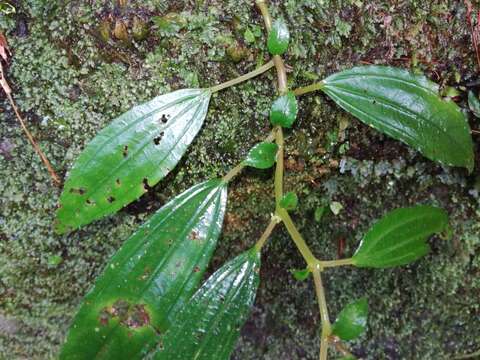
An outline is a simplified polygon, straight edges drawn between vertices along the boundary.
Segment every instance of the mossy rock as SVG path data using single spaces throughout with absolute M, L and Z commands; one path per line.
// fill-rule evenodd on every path
M 300 98 L 300 115 L 293 129 L 286 131 L 286 190 L 298 193 L 300 206 L 292 215 L 316 255 L 325 259 L 351 255 L 367 227 L 389 209 L 423 202 L 445 208 L 451 216 L 452 240 L 431 239 L 432 251 L 427 257 L 407 267 L 384 270 L 331 269 L 324 274 L 331 317 L 352 299 L 368 296 L 370 307 L 369 330 L 351 346 L 354 353 L 366 359 L 451 359 L 455 355 L 476 352 L 480 347 L 480 277 L 480 202 L 477 175 L 438 166 L 402 144 L 385 137 L 342 112 L 319 93 Z M 32 0 L 14 3 L 17 13 L 0 17 L 0 30 L 7 35 L 13 56 L 8 73 L 18 105 L 27 118 L 29 127 L 58 172 L 64 176 L 85 144 L 114 117 L 155 95 L 184 87 L 213 85 L 248 71 L 268 59 L 264 39 L 254 35 L 264 27 L 251 1 L 129 1 L 125 7 L 115 7 L 112 2 L 75 1 L 67 3 Z M 54 359 L 80 301 L 108 259 L 142 221 L 175 194 L 204 179 L 223 174 L 242 159 L 250 147 L 265 136 L 269 128 L 268 112 L 276 78 L 272 71 L 253 81 L 214 95 L 205 125 L 188 154 L 171 174 L 137 202 L 116 214 L 63 237 L 53 234 L 53 223 L 60 190 L 51 184 L 47 173 L 25 138 L 4 98 L 0 99 L 0 193 L 0 354 L 11 359 Z M 459 86 L 475 81 L 476 63 L 465 20 L 466 10 L 462 2 L 407 2 L 336 0 L 271 1 L 272 13 L 283 16 L 291 28 L 291 43 L 285 62 L 294 69 L 289 75 L 291 89 L 331 73 L 362 62 L 407 66 L 412 63 L 442 85 Z M 252 315 L 244 329 L 234 359 L 317 359 L 319 339 L 319 315 L 312 283 L 295 281 L 288 270 L 305 265 L 282 227 L 276 229 L 263 257 L 260 289 Z M 272 171 L 247 170 L 231 186 L 223 234 L 210 270 L 254 243 L 266 225 L 274 205 Z M 99 36 L 97 30 L 105 19 L 121 19 L 125 23 L 129 42 Z M 160 32 L 151 19 L 173 13 L 189 20 L 175 32 Z M 335 201 L 344 206 L 338 215 L 328 213 L 317 223 L 315 209 Z M 145 37 L 134 39 L 131 27 L 136 16 L 149 26 Z M 248 56 L 233 60 L 226 51 L 233 43 L 245 49 Z M 461 94 L 460 105 L 465 108 L 466 93 Z

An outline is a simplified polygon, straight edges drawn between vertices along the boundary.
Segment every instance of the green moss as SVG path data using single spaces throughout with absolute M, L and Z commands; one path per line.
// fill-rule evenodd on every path
M 344 256 L 350 256 L 369 225 L 389 209 L 416 203 L 436 204 L 449 210 L 453 232 L 453 240 L 432 239 L 432 254 L 408 267 L 380 271 L 344 269 L 329 270 L 324 276 L 332 319 L 349 300 L 367 295 L 371 310 L 368 332 L 351 346 L 356 353 L 366 359 L 439 359 L 480 349 L 479 306 L 480 200 L 474 177 L 458 169 L 440 168 L 406 147 L 379 134 L 346 115 L 318 93 L 300 98 L 300 113 L 294 128 L 287 132 L 285 189 L 299 194 L 299 208 L 292 214 L 315 254 L 325 259 L 337 257 L 341 238 L 345 241 Z M 126 45 L 111 36 L 106 43 L 97 33 L 102 20 L 113 13 L 112 2 L 80 2 L 64 7 L 54 2 L 32 0 L 17 8 L 17 15 L 0 18 L 0 29 L 6 33 L 15 56 L 8 71 L 19 107 L 26 114 L 28 124 L 43 150 L 63 176 L 88 140 L 111 119 L 138 103 L 180 87 L 213 85 L 245 72 L 266 61 L 264 39 L 257 32 L 264 27 L 251 2 L 235 0 L 207 2 L 157 1 L 131 2 L 120 16 L 131 21 L 138 13 L 150 28 L 146 39 Z M 91 224 L 80 231 L 62 237 L 53 234 L 52 223 L 60 189 L 51 186 L 48 175 L 19 128 L 8 105 L 0 115 L 0 142 L 2 150 L 0 165 L 0 354 L 9 354 L 9 358 L 54 359 L 76 307 L 107 260 L 144 219 L 175 194 L 203 179 L 223 174 L 245 156 L 249 148 L 269 132 L 268 112 L 271 104 L 275 76 L 272 71 L 250 82 L 214 95 L 205 125 L 188 153 L 171 175 L 138 201 L 116 215 Z M 289 85 L 293 88 L 362 61 L 407 66 L 412 55 L 419 59 L 418 67 L 443 84 L 453 85 L 458 72 L 465 81 L 475 74 L 474 58 L 468 38 L 463 2 L 438 5 L 423 1 L 406 2 L 335 0 L 287 0 L 271 10 L 276 15 L 282 15 L 291 27 L 291 46 L 285 62 L 292 67 Z M 287 270 L 305 265 L 283 229 L 278 228 L 267 246 L 262 265 L 262 282 L 255 307 L 236 352 L 236 359 L 316 359 L 318 350 L 319 318 L 312 282 L 297 282 Z M 249 169 L 231 184 L 224 234 L 212 264 L 212 271 L 232 255 L 253 244 L 264 229 L 274 206 L 272 172 Z M 154 26 L 153 17 L 174 13 L 189 20 L 181 32 L 166 34 Z M 327 211 L 320 221 L 315 221 L 315 210 L 336 200 L 344 207 L 337 216 Z M 249 53 L 235 63 L 225 51 L 234 43 Z M 18 29 L 21 19 L 26 19 L 28 36 Z

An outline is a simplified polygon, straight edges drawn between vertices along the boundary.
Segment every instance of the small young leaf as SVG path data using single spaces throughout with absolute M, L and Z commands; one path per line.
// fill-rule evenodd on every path
M 419 75 L 414 74 L 406 70 L 383 66 L 362 66 L 331 75 L 325 79 L 322 90 L 336 102 L 342 108 L 367 124 L 382 132 L 415 148 L 428 158 L 450 166 L 460 166 L 472 171 L 474 164 L 473 144 L 468 123 L 466 117 L 455 103 L 448 99 L 442 99 L 439 95 L 438 85 Z
M 161 208 L 128 239 L 108 263 L 102 275 L 97 278 L 95 285 L 86 296 L 71 326 L 60 356 L 61 360 L 122 359 L 142 359 L 145 352 L 157 344 L 159 332 L 163 333 L 171 327 L 177 313 L 191 297 L 200 282 L 214 250 L 221 230 L 226 203 L 226 184 L 220 180 L 211 180 L 192 187 L 172 200 Z
M 290 36 L 288 28 L 284 20 L 282 19 L 277 19 L 273 24 L 267 40 L 267 45 L 269 52 L 273 55 L 282 55 L 288 48 Z
M 310 271 L 307 267 L 307 269 L 300 270 L 294 269 L 289 270 L 292 274 L 296 280 L 303 281 L 307 279 L 310 275 Z
M 298 204 L 298 199 L 297 195 L 293 192 L 289 192 L 285 194 L 284 194 L 281 200 L 280 201 L 280 206 L 288 211 L 296 209 L 296 208 Z
M 337 215 L 342 211 L 343 207 L 343 206 L 340 202 L 334 201 L 330 203 L 330 208 L 331 212 L 335 215 Z
M 270 113 L 270 120 L 272 125 L 279 125 L 283 127 L 290 128 L 293 124 L 296 119 L 298 111 L 298 107 L 297 100 L 293 92 L 289 91 L 288 93 L 277 98 L 272 105 Z
M 471 91 L 469 91 L 468 95 L 468 99 L 469 107 L 473 114 L 478 118 L 480 118 L 480 101 L 476 95 Z
M 442 209 L 430 206 L 417 206 L 413 207 L 396 209 L 374 224 L 364 237 L 352 259 L 355 266 L 362 267 L 384 268 L 408 264 L 414 261 L 428 253 L 429 247 L 426 241 L 430 235 L 441 233 L 448 227 L 448 217 L 446 212 Z
M 154 358 L 156 360 L 184 360 L 188 359 L 203 360 L 228 360 L 233 350 L 241 328 L 248 316 L 254 301 L 259 282 L 260 254 L 255 250 L 251 250 L 238 256 L 224 265 L 209 278 L 195 294 L 179 315 L 171 329 L 162 338 Z
M 264 142 L 256 145 L 250 150 L 245 160 L 243 161 L 244 165 L 260 169 L 266 169 L 272 167 L 275 163 L 278 146 L 274 143 Z
M 211 92 L 207 90 L 197 89 L 186 89 L 159 96 L 144 104 L 133 108 L 117 118 L 109 125 L 98 133 L 96 137 L 88 144 L 75 163 L 65 184 L 60 200 L 60 207 L 57 212 L 57 232 L 63 233 L 89 223 L 104 216 L 115 212 L 144 194 L 147 186 L 153 186 L 174 168 L 200 129 L 206 116 Z
M 349 304 L 341 311 L 332 327 L 332 333 L 343 340 L 353 340 L 362 334 L 366 328 L 367 324 L 368 310 L 368 303 L 366 297 Z
M 324 215 L 328 208 L 326 206 L 316 207 L 314 214 L 314 218 L 316 222 L 320 222 L 322 219 Z

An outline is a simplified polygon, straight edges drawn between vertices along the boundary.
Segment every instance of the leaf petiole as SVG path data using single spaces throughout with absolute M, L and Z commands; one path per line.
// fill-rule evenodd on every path
M 273 215 L 269 224 L 255 245 L 255 250 L 260 251 L 270 236 L 277 224 L 281 222 L 281 220 L 278 216 L 274 215 Z
M 274 65 L 273 59 L 269 61 L 269 62 L 254 70 L 248 73 L 223 83 L 214 86 L 209 88 L 209 90 L 213 93 L 217 92 L 224 89 L 228 88 L 255 77 L 267 71 L 272 68 Z
M 293 92 L 296 95 L 294 96 L 298 96 L 312 92 L 320 90 L 322 90 L 324 86 L 324 82 L 322 81 L 317 83 L 316 83 L 303 87 L 295 89 Z

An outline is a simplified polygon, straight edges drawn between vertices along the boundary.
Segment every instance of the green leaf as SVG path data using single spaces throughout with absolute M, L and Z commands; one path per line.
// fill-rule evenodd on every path
M 115 212 L 138 198 L 147 191 L 145 187 L 151 187 L 168 174 L 176 165 L 200 129 L 206 115 L 211 94 L 209 90 L 195 89 L 186 89 L 159 96 L 144 104 L 133 108 L 117 118 L 109 125 L 98 133 L 81 154 L 75 163 L 65 184 L 60 200 L 60 207 L 57 212 L 56 231 L 62 233 L 79 227 L 104 216 Z
M 251 28 L 247 28 L 245 32 L 244 33 L 244 39 L 246 43 L 250 43 L 250 44 L 255 42 L 255 36 L 251 30 L 249 29 Z
M 361 267 L 385 268 L 407 264 L 416 260 L 428 253 L 429 245 L 425 242 L 431 235 L 443 232 L 448 226 L 448 217 L 446 212 L 442 209 L 430 206 L 414 206 L 416 207 L 403 208 L 397 209 L 389 213 L 380 220 L 374 224 L 364 237 L 352 259 L 354 265 Z
M 429 159 L 448 165 L 465 167 L 472 171 L 474 164 L 473 144 L 468 123 L 466 117 L 455 103 L 448 99 L 442 99 L 439 95 L 438 85 L 421 76 L 402 69 L 382 66 L 362 66 L 331 75 L 325 80 L 322 89 L 329 96 L 341 107 L 367 124 L 380 131 L 415 148 Z
M 283 127 L 290 128 L 293 124 L 296 119 L 298 111 L 298 107 L 297 100 L 293 92 L 289 91 L 288 93 L 277 98 L 272 105 L 270 113 L 270 120 L 272 125 L 278 125 Z
M 281 207 L 287 210 L 295 210 L 298 204 L 298 199 L 297 195 L 293 192 L 287 192 L 289 193 L 284 194 L 282 198 L 279 203 Z
M 356 360 L 357 358 L 355 356 L 351 355 L 348 355 L 343 357 L 339 360 Z
M 320 222 L 322 219 L 325 213 L 328 209 L 327 206 L 320 206 L 322 207 L 318 207 L 315 209 L 314 216 L 315 221 Z
M 362 334 L 365 330 L 367 325 L 368 309 L 368 303 L 366 297 L 361 299 L 347 305 L 340 313 L 334 324 L 332 326 L 332 333 L 343 340 L 353 340 Z
M 297 281 L 303 281 L 307 279 L 310 275 L 311 271 L 307 268 L 302 270 L 294 269 L 289 270 Z
M 188 359 L 205 360 L 228 360 L 236 342 L 239 336 L 240 330 L 247 318 L 254 301 L 259 281 L 260 255 L 256 250 L 251 250 L 238 256 L 224 265 L 211 276 L 195 294 L 176 319 L 175 324 L 163 337 L 154 358 L 156 360 L 184 360 Z
M 274 143 L 264 142 L 256 145 L 250 150 L 246 158 L 243 162 L 244 165 L 260 169 L 266 169 L 272 167 L 275 163 L 278 146 Z
M 282 19 L 277 19 L 272 25 L 271 31 L 269 32 L 267 41 L 267 45 L 269 52 L 273 55 L 280 55 L 284 53 L 288 48 L 290 36 L 288 28 L 284 20 Z
M 62 349 L 60 359 L 70 360 L 115 359 L 141 359 L 150 347 L 154 347 L 158 340 L 158 334 L 166 332 L 175 320 L 175 316 L 192 296 L 201 280 L 216 245 L 221 229 L 226 203 L 226 184 L 220 180 L 211 180 L 195 186 L 176 197 L 160 209 L 130 237 L 108 263 L 102 275 L 97 278 L 95 285 L 86 296 L 70 328 L 66 342 Z
M 469 107 L 473 114 L 478 118 L 480 118 L 480 102 L 477 96 L 471 91 L 469 91 L 468 95 L 468 99 Z

